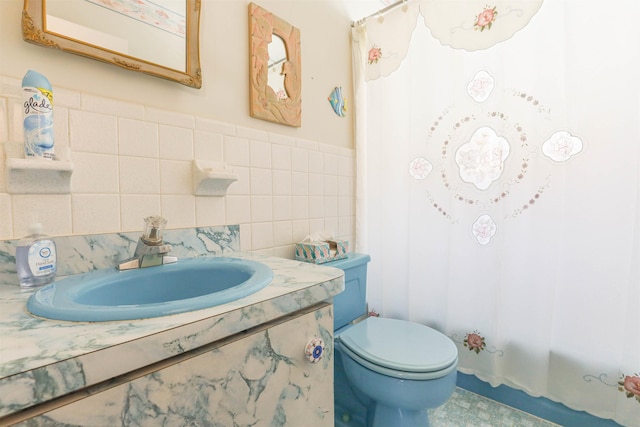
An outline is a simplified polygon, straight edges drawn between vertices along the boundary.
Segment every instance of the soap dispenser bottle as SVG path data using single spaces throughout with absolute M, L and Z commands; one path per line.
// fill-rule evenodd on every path
M 29 231 L 29 235 L 19 241 L 16 250 L 16 263 L 17 271 L 21 288 L 31 288 L 45 285 L 52 282 L 55 278 L 57 267 L 56 243 L 48 236 L 42 233 L 42 225 L 39 223 L 30 224 Z

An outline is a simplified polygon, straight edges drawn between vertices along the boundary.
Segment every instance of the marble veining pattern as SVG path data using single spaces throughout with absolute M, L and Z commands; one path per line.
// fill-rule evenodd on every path
M 267 257 L 236 252 L 239 232 L 237 226 L 214 229 L 168 230 L 165 239 L 174 246 L 172 253 L 180 257 L 222 255 L 252 259 L 264 263 L 274 270 L 274 281 L 261 291 L 237 301 L 219 306 L 175 315 L 141 320 L 91 323 L 57 321 L 35 318 L 25 311 L 27 297 L 34 291 L 19 289 L 14 265 L 0 264 L 0 284 L 3 278 L 12 277 L 10 281 L 0 285 L 0 334 L 2 341 L 0 348 L 0 418 L 54 397 L 60 396 L 218 340 L 329 299 L 344 289 L 343 271 L 337 269 L 273 257 Z M 111 235 L 69 237 L 80 242 L 70 243 L 63 238 L 55 238 L 64 260 L 69 260 L 65 272 L 74 274 L 102 267 L 123 256 L 130 256 L 134 249 L 122 243 L 122 238 Z M 11 259 L 15 241 L 0 242 L 0 259 Z
M 56 244 L 58 263 L 58 277 L 82 273 L 98 269 L 112 268 L 120 261 L 128 258 L 133 255 L 137 242 L 141 232 L 131 232 L 80 236 L 70 236 L 52 237 Z M 227 255 L 238 251 L 240 243 L 239 226 L 234 224 L 229 226 L 203 227 L 191 229 L 171 229 L 164 232 L 164 242 L 172 245 L 171 254 L 180 258 L 188 258 L 202 256 L 214 256 Z M 0 284 L 12 284 L 17 283 L 15 260 L 15 248 L 19 240 L 0 241 Z
M 179 426 L 196 425 L 220 427 L 239 426 L 269 427 L 333 425 L 332 379 L 333 369 L 331 335 L 325 357 L 317 365 L 307 362 L 301 349 L 308 337 L 332 331 L 333 319 L 330 305 L 315 311 L 255 332 L 243 339 L 209 349 L 194 357 L 151 373 L 17 425 L 24 426 L 45 426 L 72 427 L 82 425 L 107 426 Z

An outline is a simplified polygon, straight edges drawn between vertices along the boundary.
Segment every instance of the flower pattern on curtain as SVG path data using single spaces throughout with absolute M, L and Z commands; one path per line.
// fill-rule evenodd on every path
M 640 140 L 640 31 L 631 18 L 640 12 L 640 4 L 629 0 L 614 0 L 615 7 L 604 12 L 591 0 L 534 1 L 510 2 L 415 0 L 385 15 L 368 19 L 353 28 L 355 76 L 357 188 L 356 250 L 370 253 L 368 301 L 382 316 L 408 319 L 432 326 L 448 335 L 459 347 L 460 369 L 494 385 L 505 384 L 626 425 L 640 427 L 640 319 L 635 312 L 640 301 Z M 603 25 L 594 33 L 587 23 L 597 21 Z

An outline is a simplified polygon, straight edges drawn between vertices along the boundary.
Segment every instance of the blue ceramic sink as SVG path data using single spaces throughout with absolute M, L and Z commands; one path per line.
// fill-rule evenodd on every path
M 169 315 L 201 309 L 231 302 L 252 294 L 266 287 L 273 280 L 273 272 L 267 265 L 247 259 L 212 257 L 204 258 L 182 259 L 175 263 L 154 267 L 123 271 L 115 269 L 98 270 L 61 279 L 36 291 L 27 301 L 27 310 L 37 316 L 58 320 L 77 321 L 100 321 L 129 320 Z

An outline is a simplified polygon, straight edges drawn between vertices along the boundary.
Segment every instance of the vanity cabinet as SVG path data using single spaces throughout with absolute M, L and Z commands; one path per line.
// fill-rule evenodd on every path
M 332 305 L 324 302 L 253 328 L 79 391 L 33 408 L 34 416 L 21 422 L 20 426 L 212 426 L 220 427 L 239 426 L 265 427 L 280 426 L 333 426 L 333 320 Z M 309 340 L 318 338 L 324 341 L 325 349 L 318 361 L 312 364 L 304 353 Z

